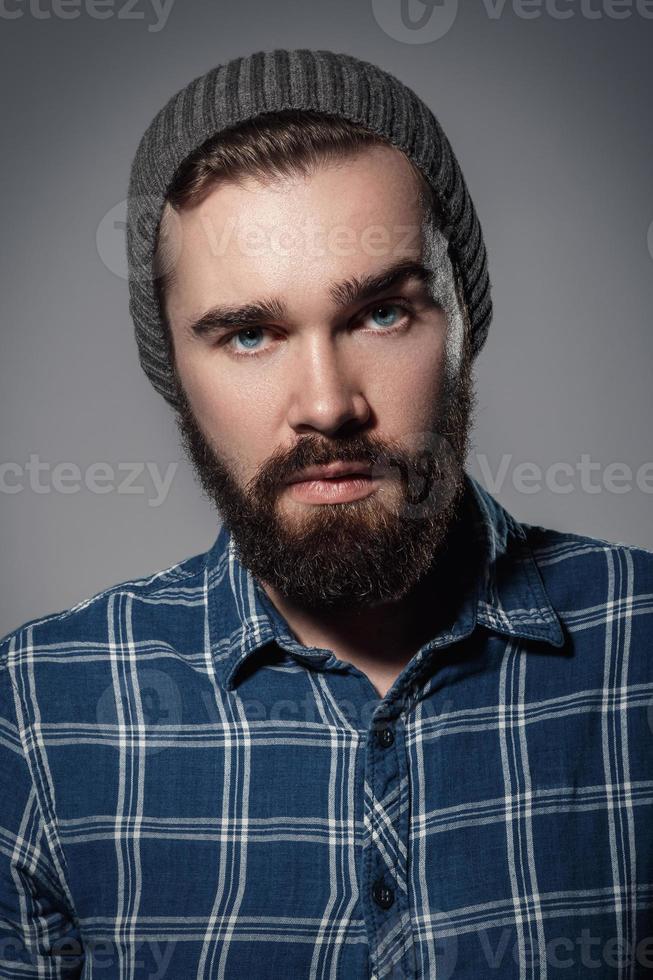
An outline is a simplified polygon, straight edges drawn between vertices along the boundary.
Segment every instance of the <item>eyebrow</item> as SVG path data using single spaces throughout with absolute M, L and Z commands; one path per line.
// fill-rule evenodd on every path
M 333 282 L 329 285 L 328 292 L 334 303 L 346 306 L 369 299 L 380 293 L 403 284 L 410 280 L 414 280 L 424 283 L 433 275 L 433 270 L 418 261 L 411 259 L 404 259 L 379 272 L 361 277 L 355 276 L 340 282 Z M 199 337 L 211 335 L 234 326 L 244 328 L 257 325 L 262 321 L 281 320 L 287 316 L 286 306 L 277 298 L 269 298 L 250 302 L 241 306 L 214 306 L 186 326 L 189 332 Z

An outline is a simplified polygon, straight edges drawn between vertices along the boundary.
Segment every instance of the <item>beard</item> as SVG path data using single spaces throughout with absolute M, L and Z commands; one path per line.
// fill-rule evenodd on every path
M 465 485 L 465 465 L 475 403 L 468 336 L 458 374 L 446 378 L 434 403 L 429 430 L 413 434 L 410 446 L 361 431 L 353 435 L 333 437 L 305 435 L 289 450 L 276 450 L 244 488 L 197 424 L 174 364 L 179 406 L 175 417 L 183 445 L 202 490 L 217 509 L 231 535 L 239 559 L 259 581 L 270 586 L 291 602 L 312 610 L 354 610 L 400 600 L 409 594 L 429 573 L 440 573 L 439 560 L 446 552 L 446 544 L 460 516 Z M 293 506 L 292 513 L 278 504 L 286 482 L 304 468 L 338 461 L 371 463 L 373 476 L 383 474 L 376 491 L 364 498 L 346 502 Z

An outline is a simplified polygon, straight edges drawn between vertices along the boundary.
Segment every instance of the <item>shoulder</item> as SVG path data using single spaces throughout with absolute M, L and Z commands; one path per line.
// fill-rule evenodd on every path
M 119 582 L 63 610 L 28 620 L 0 638 L 0 671 L 7 666 L 8 657 L 27 647 L 32 652 L 47 648 L 54 650 L 65 644 L 103 642 L 111 632 L 112 619 L 120 620 L 121 612 L 125 607 L 145 609 L 159 605 L 161 613 L 167 604 L 173 605 L 194 589 L 201 590 L 205 553 L 197 554 L 149 575 Z
M 644 573 L 653 573 L 653 550 L 643 547 L 586 535 L 524 523 L 519 524 L 539 565 L 549 565 L 589 567 L 615 561 L 623 561 L 636 567 Z
M 583 613 L 586 619 L 592 609 L 603 621 L 612 614 L 618 619 L 621 614 L 645 614 L 653 622 L 653 551 L 646 548 L 596 537 L 522 523 L 522 528 L 536 564 L 552 602 L 557 611 Z

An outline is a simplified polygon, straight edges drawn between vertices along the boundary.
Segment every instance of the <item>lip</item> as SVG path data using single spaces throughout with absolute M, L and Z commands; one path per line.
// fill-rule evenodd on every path
M 339 477 L 352 476 L 361 476 L 370 477 L 372 466 L 368 463 L 360 462 L 344 463 L 336 462 L 320 466 L 309 467 L 290 478 L 286 483 L 291 484 L 317 480 L 325 480 Z
M 293 500 L 301 504 L 316 505 L 333 504 L 351 502 L 367 497 L 376 492 L 379 486 L 379 480 L 365 475 L 350 475 L 343 476 L 326 479 L 300 480 L 288 485 L 288 492 Z

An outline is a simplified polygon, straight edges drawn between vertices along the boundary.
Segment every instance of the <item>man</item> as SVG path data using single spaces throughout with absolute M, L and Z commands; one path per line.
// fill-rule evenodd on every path
M 491 313 L 487 259 L 478 219 L 452 148 L 429 109 L 395 77 L 350 55 L 302 49 L 241 56 L 192 81 L 157 114 L 138 147 L 131 174 L 128 221 L 130 300 L 141 364 L 175 412 L 184 446 L 223 523 L 211 549 L 144 579 L 119 584 L 61 613 L 25 624 L 1 641 L 2 790 L 0 903 L 5 939 L 0 967 L 4 977 L 447 978 L 643 977 L 653 974 L 652 555 L 641 549 L 519 523 L 464 471 L 474 400 L 471 365 L 486 339 Z

